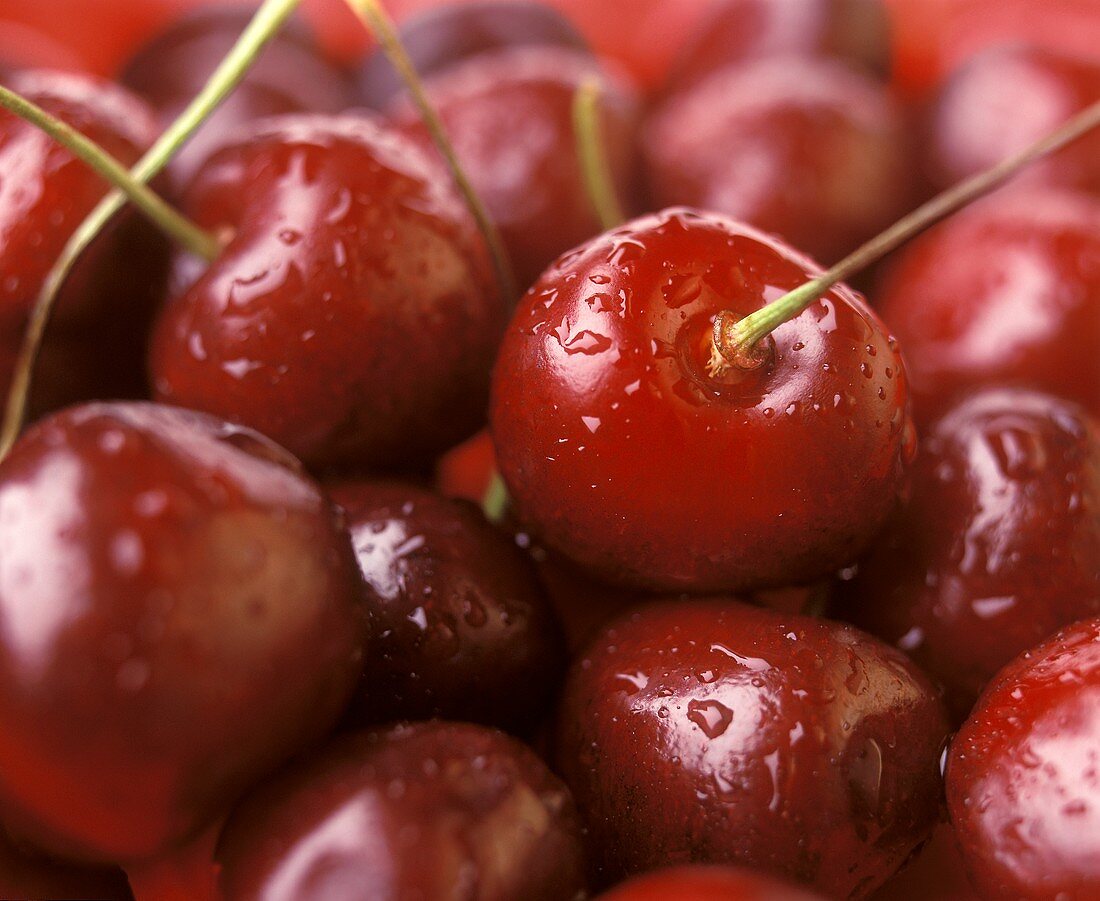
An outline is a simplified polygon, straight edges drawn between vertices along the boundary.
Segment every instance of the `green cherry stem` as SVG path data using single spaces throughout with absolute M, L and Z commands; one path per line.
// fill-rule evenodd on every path
M 606 146 L 603 140 L 599 112 L 601 84 L 597 76 L 587 76 L 575 92 L 572 107 L 572 118 L 578 155 L 586 191 L 603 229 L 609 230 L 621 224 L 625 217 L 614 187 L 613 174 L 605 152 Z
M 1100 100 L 1070 119 L 1055 131 L 989 169 L 963 181 L 930 200 L 863 245 L 819 276 L 738 321 L 728 310 L 717 316 L 714 327 L 714 346 L 727 365 L 742 368 L 753 368 L 769 358 L 769 354 L 758 352 L 757 345 L 779 326 L 798 315 L 837 284 L 869 266 L 928 228 L 1000 186 L 1029 164 L 1062 148 L 1100 125 Z
M 264 47 L 299 5 L 300 0 L 265 0 L 235 44 L 191 103 L 166 130 L 129 173 L 137 183 L 146 183 L 163 169 L 192 135 L 237 86 Z M 0 458 L 6 456 L 17 439 L 25 420 L 33 368 L 59 291 L 76 260 L 126 202 L 127 196 L 116 189 L 100 202 L 73 234 L 47 277 L 31 314 L 16 363 L 0 430 Z
M 518 296 L 513 271 L 501 237 L 482 200 L 463 170 L 441 120 L 428 97 L 421 80 L 399 37 L 392 21 L 377 0 L 346 0 L 349 6 L 375 36 L 386 56 L 401 78 L 413 101 L 433 142 L 444 160 L 454 182 L 464 199 L 489 248 L 497 278 L 503 295 L 509 303 Z
M 498 524 L 503 520 L 509 499 L 507 488 L 499 472 L 494 471 L 480 503 L 481 508 L 487 519 L 494 524 Z
M 166 233 L 189 251 L 209 261 L 214 259 L 222 249 L 217 239 L 201 229 L 174 209 L 145 184 L 134 179 L 127 168 L 110 155 L 103 147 L 24 97 L 0 85 L 0 106 L 37 127 L 85 163 L 111 185 L 124 193 L 128 199 Z

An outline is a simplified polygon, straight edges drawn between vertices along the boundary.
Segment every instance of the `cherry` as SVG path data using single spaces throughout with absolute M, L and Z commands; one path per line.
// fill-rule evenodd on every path
M 980 901 L 967 877 L 952 828 L 949 823 L 942 823 L 937 826 L 930 839 L 898 873 L 885 883 L 870 897 L 872 901 L 930 901 Z
M 625 82 L 600 73 L 590 54 L 556 46 L 518 46 L 484 53 L 454 64 L 425 82 L 429 98 L 439 113 L 462 166 L 499 227 L 521 287 L 530 285 L 556 256 L 602 230 L 583 181 L 572 116 L 573 98 L 584 79 L 599 75 L 601 82 L 600 110 L 604 146 L 622 198 L 632 197 L 635 167 L 634 133 L 637 105 L 633 91 Z M 397 104 L 392 111 L 395 123 L 426 147 L 431 143 L 418 113 L 408 102 Z
M 430 722 L 347 736 L 318 757 L 293 768 L 249 797 L 229 820 L 219 846 L 220 884 L 224 897 L 242 901 L 259 898 L 275 901 L 322 898 L 476 898 L 480 901 L 569 901 L 582 895 L 584 884 L 579 825 L 569 792 L 529 749 L 500 733 L 473 725 Z
M 953 740 L 946 770 L 947 801 L 966 865 L 983 898 L 1091 898 L 1100 895 L 1100 687 L 1100 619 L 1093 618 L 1068 628 L 1010 663 L 987 688 L 972 715 Z
M 897 256 L 879 291 L 879 309 L 905 349 L 918 417 L 927 420 L 942 412 L 954 396 L 971 387 L 994 383 L 1024 383 L 1072 399 L 1100 416 L 1100 359 L 1095 352 L 1094 337 L 1100 333 L 1100 200 L 1086 195 L 1045 191 L 1011 191 L 966 210 L 914 242 Z
M 869 543 L 892 508 L 901 483 L 903 463 L 915 444 L 907 413 L 907 390 L 902 360 L 878 319 L 855 293 L 840 285 L 766 339 L 769 358 L 755 370 L 713 369 L 713 322 L 723 309 L 745 315 L 803 283 L 817 271 L 811 262 L 779 242 L 729 219 L 680 209 L 639 219 L 566 255 L 526 294 L 508 331 L 495 369 L 491 423 L 500 467 L 519 517 L 546 544 L 605 580 L 654 589 L 714 591 L 808 582 L 846 565 Z
M 366 664 L 363 703 L 356 713 L 373 720 L 440 717 L 471 720 L 520 729 L 533 725 L 545 713 L 564 666 L 562 637 L 531 563 L 506 535 L 494 529 L 475 505 L 465 501 L 449 500 L 402 483 L 357 481 L 335 484 L 328 493 L 345 510 L 360 566 L 369 589 L 368 604 L 377 637 Z
M 598 901 L 666 901 L 671 898 L 680 901 L 814 901 L 820 897 L 802 889 L 793 887 L 764 874 L 740 868 L 696 865 L 692 866 L 672 867 L 639 876 L 599 896 Z
M 649 117 L 642 136 L 649 187 L 657 204 L 685 204 L 730 215 L 777 234 L 815 257 L 832 263 L 905 213 L 911 202 L 909 150 L 901 115 L 881 85 L 839 61 L 788 56 L 774 56 L 721 68 L 693 85 L 666 98 Z
M 487 430 L 483 430 L 443 454 L 437 461 L 435 469 L 434 485 L 441 494 L 448 497 L 463 498 L 479 504 L 489 490 L 497 470 L 491 436 Z
M 557 763 L 574 793 L 607 878 L 638 872 L 662 863 L 736 863 L 799 881 L 831 897 L 863 896 L 885 880 L 928 835 L 937 817 L 940 793 L 938 759 L 947 734 L 946 712 L 924 676 L 899 652 L 845 625 L 714 599 L 654 603 L 634 610 L 608 626 L 570 670 L 559 719 Z
M 900 647 L 948 688 L 948 697 L 959 719 L 966 715 L 985 683 L 1014 657 L 1068 623 L 1100 612 L 1100 428 L 1075 404 L 1028 390 L 991 388 L 966 398 L 929 429 L 913 471 L 911 501 L 860 568 L 846 595 L 845 617 Z
M 489 369 L 507 314 L 493 282 L 484 244 L 446 177 L 407 140 L 362 117 L 298 116 L 267 120 L 207 161 L 189 190 L 186 209 L 198 223 L 214 231 L 234 232 L 221 257 L 167 304 L 152 338 L 151 365 L 157 395 L 163 400 L 207 411 L 259 429 L 311 463 L 412 466 L 473 433 L 484 415 Z
M 0 896 L 7 898 L 94 898 L 115 901 L 130 901 L 131 895 L 125 875 L 117 869 L 98 869 L 82 867 L 29 854 L 17 848 L 0 829 Z
M 362 620 L 352 548 L 319 488 L 296 471 L 296 461 L 262 436 L 203 415 L 149 404 L 91 404 L 51 416 L 28 431 L 0 465 L 0 709 L 0 816 L 14 832 L 55 853 L 92 860 L 127 861 L 150 857 L 184 839 L 213 818 L 249 785 L 332 726 L 361 671 Z
M 935 184 L 945 187 L 991 166 L 1034 142 L 1100 97 L 1100 61 L 1092 62 L 1056 51 L 1025 45 L 989 48 L 956 72 L 945 84 L 932 111 L 929 170 Z M 1092 133 L 1028 170 L 1026 177 L 1087 190 L 1100 191 L 1100 135 Z

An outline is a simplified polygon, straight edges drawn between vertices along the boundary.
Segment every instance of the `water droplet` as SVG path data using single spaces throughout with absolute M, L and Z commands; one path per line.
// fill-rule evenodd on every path
M 110 544 L 110 556 L 113 567 L 122 576 L 133 576 L 142 568 L 145 558 L 145 551 L 143 543 L 140 537 L 136 532 L 126 529 L 115 534 Z
M 262 363 L 244 358 L 232 359 L 221 364 L 221 369 L 235 379 L 239 380 L 245 377 L 249 373 L 262 367 Z
M 638 670 L 633 673 L 617 673 L 615 678 L 629 683 L 634 690 L 629 693 L 634 693 L 645 689 L 648 684 L 648 677 L 643 673 Z
M 422 631 L 426 631 L 427 627 L 427 617 L 425 609 L 419 605 L 410 613 L 406 617 L 409 621 L 413 623 Z
M 720 653 L 734 660 L 743 667 L 753 672 L 764 672 L 770 670 L 772 667 L 770 663 L 762 658 L 740 655 L 721 643 L 712 643 L 710 647 L 710 651 Z
M 582 416 L 581 419 L 583 423 L 590 433 L 595 434 L 602 424 L 600 417 L 590 416 Z
M 976 599 L 972 603 L 972 609 L 981 619 L 988 619 L 999 615 L 1015 605 L 1016 599 L 1012 596 L 1002 596 Z
M 688 706 L 688 718 L 700 728 L 709 739 L 716 739 L 724 733 L 732 721 L 734 712 L 716 700 L 692 700 Z

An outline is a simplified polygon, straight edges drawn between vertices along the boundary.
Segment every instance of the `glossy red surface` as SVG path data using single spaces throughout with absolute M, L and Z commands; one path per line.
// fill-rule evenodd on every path
M 353 552 L 320 488 L 296 471 L 296 461 L 263 437 L 202 415 L 146 404 L 94 404 L 69 410 L 41 422 L 24 435 L 0 466 L 0 717 L 0 812 L 12 831 L 61 854 L 112 861 L 135 860 L 164 851 L 210 821 L 243 790 L 324 732 L 336 719 L 362 666 L 363 624 Z
M 574 805 L 565 787 L 528 748 L 498 732 L 473 725 L 432 722 L 365 733 L 342 739 L 320 756 L 295 767 L 248 798 L 230 819 L 219 847 L 220 886 L 225 897 L 240 901 L 307 901 L 311 899 L 364 898 L 410 899 L 465 897 L 486 901 L 569 901 L 582 896 L 584 882 L 580 832 Z
M 985 691 L 972 716 L 954 738 L 946 770 L 948 806 L 970 875 L 985 898 L 1092 898 L 1100 896 L 1100 619 L 1089 619 L 1069 628 L 1013 661 Z
M 161 400 L 211 412 L 258 429 L 311 463 L 412 466 L 473 433 L 483 419 L 489 372 L 507 314 L 492 279 L 484 244 L 449 181 L 411 142 L 362 117 L 298 116 L 264 121 L 238 145 L 223 150 L 208 162 L 190 188 L 186 211 L 207 228 L 235 230 L 223 254 L 186 290 L 169 300 L 154 334 L 150 359 L 156 393 Z
M 769 876 L 753 871 L 730 867 L 706 866 L 684 866 L 660 870 L 634 878 L 599 896 L 598 901 L 720 901 L 819 901 L 821 896 L 788 885 Z
M 945 685 L 956 716 L 963 719 L 985 684 L 1009 661 L 1068 623 L 1100 613 L 1100 428 L 1079 406 L 1044 394 L 1016 389 L 989 389 L 965 399 L 930 429 L 922 444 L 912 479 L 911 500 L 849 583 L 843 616 L 906 651 L 931 675 Z
M 488 52 L 456 64 L 426 81 L 428 93 L 443 121 L 461 164 L 499 227 L 516 272 L 520 290 L 527 289 L 559 254 L 602 231 L 582 180 L 571 113 L 574 94 L 585 78 L 597 74 L 601 79 L 601 125 L 605 151 L 623 204 L 629 208 L 634 204 L 637 100 L 630 86 L 621 79 L 600 72 L 598 64 L 588 53 L 559 46 L 520 46 Z M 406 101 L 392 110 L 396 124 L 426 147 L 431 145 L 418 114 Z
M 1084 194 L 1012 191 L 965 210 L 912 243 L 896 257 L 877 295 L 877 308 L 904 347 L 918 419 L 926 421 L 943 412 L 955 394 L 988 384 L 1019 382 L 1078 401 L 1100 416 L 1100 356 L 1096 352 L 1096 337 L 1100 332 L 1100 200 Z
M 817 619 L 763 610 L 725 599 L 657 602 L 628 613 L 607 627 L 572 668 L 562 700 L 556 759 L 588 826 L 592 844 L 608 878 L 680 863 L 735 863 L 801 882 L 830 897 L 863 897 L 884 881 L 929 834 L 938 815 L 940 792 L 939 757 L 948 733 L 945 711 L 926 679 L 901 653 L 849 627 Z
M 744 315 L 804 282 L 816 270 L 810 261 L 771 238 L 728 219 L 681 209 L 638 219 L 563 257 L 522 300 L 506 336 L 494 374 L 491 422 L 499 463 L 520 519 L 549 546 L 605 579 L 647 588 L 696 591 L 737 589 L 811 581 L 850 562 L 873 537 L 895 502 L 905 459 L 914 449 L 902 360 L 877 317 L 848 288 L 840 287 L 774 332 L 773 362 L 745 375 L 708 376 L 713 318 L 725 308 Z
M 666 98 L 649 117 L 642 136 L 648 186 L 656 205 L 684 204 L 733 216 L 778 235 L 825 264 L 831 264 L 894 221 L 912 205 L 910 156 L 904 121 L 883 86 L 840 61 L 787 55 L 770 57 L 721 68 L 695 84 Z

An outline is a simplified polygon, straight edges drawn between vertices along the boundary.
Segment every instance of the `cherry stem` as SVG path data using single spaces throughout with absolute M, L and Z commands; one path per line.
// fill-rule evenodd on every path
M 0 85 L 0 106 L 37 127 L 85 163 L 111 185 L 124 193 L 128 199 L 165 232 L 189 251 L 209 261 L 214 259 L 221 252 L 221 246 L 217 239 L 184 217 L 145 184 L 135 180 L 127 169 L 97 143 L 27 99 Z
M 575 93 L 572 106 L 572 117 L 577 151 L 586 192 L 603 229 L 610 230 L 621 224 L 625 217 L 614 187 L 613 175 L 606 153 L 606 146 L 602 136 L 599 109 L 601 90 L 600 79 L 595 75 L 584 78 Z
M 1100 102 L 1095 102 L 1045 137 L 989 169 L 963 181 L 933 198 L 860 247 L 819 276 L 727 327 L 719 328 L 722 316 L 715 323 L 715 345 L 722 357 L 732 365 L 751 357 L 753 348 L 777 327 L 798 315 L 837 284 L 871 265 L 923 231 L 1000 186 L 1027 165 L 1060 149 L 1100 125 Z
M 512 302 L 518 295 L 513 271 L 501 237 L 483 202 L 462 168 L 442 122 L 427 95 L 422 82 L 398 35 L 392 20 L 382 8 L 377 0 L 346 0 L 349 6 L 374 35 L 386 56 L 398 73 L 418 110 L 431 139 L 443 158 L 450 173 L 489 249 L 500 288 L 505 300 Z
M 139 184 L 147 183 L 168 164 L 192 135 L 237 86 L 262 50 L 298 6 L 301 0 L 265 0 L 235 44 L 210 77 L 200 92 L 131 170 L 130 177 Z M 14 370 L 0 433 L 0 458 L 6 456 L 17 439 L 25 420 L 33 368 L 59 291 L 76 261 L 118 211 L 126 205 L 127 195 L 116 189 L 102 200 L 74 232 L 47 277 L 31 314 Z
M 492 477 L 482 497 L 480 505 L 487 519 L 495 525 L 503 519 L 509 498 L 506 486 L 500 473 L 494 470 Z

